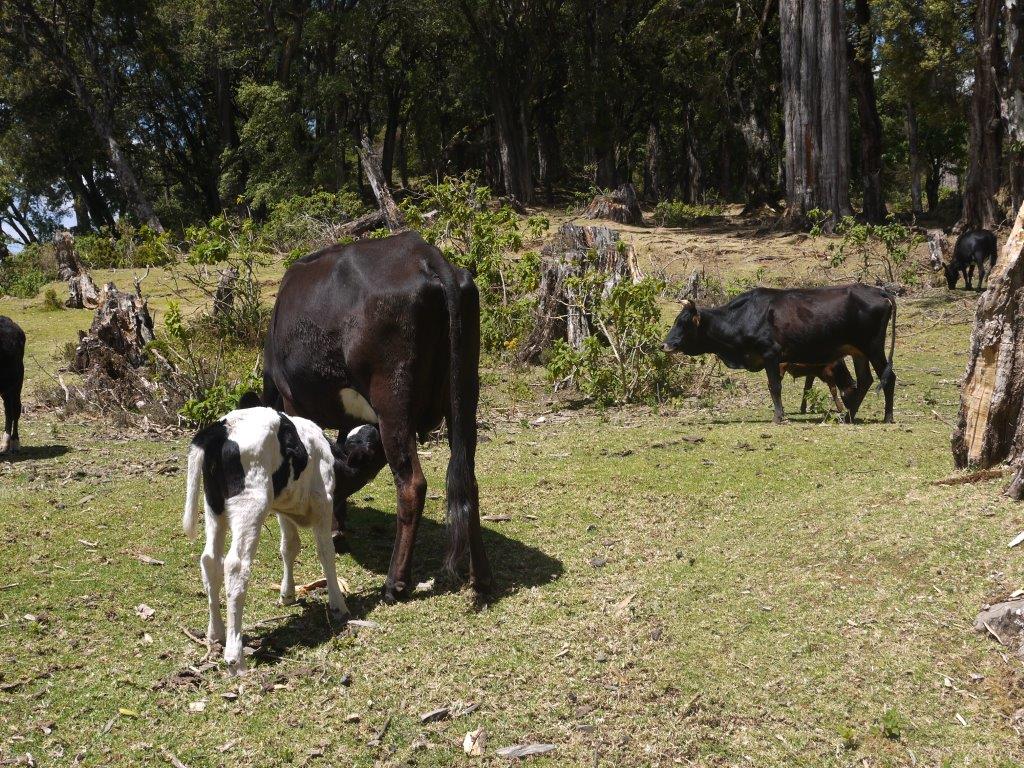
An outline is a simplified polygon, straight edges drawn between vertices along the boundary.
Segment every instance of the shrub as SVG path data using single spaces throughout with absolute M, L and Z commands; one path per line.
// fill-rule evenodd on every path
M 724 214 L 724 208 L 721 204 L 714 202 L 699 204 L 692 204 L 674 200 L 658 202 L 652 217 L 655 224 L 659 226 L 681 227 L 690 225 L 702 218 L 720 216 Z
M 830 243 L 828 247 L 830 267 L 836 268 L 843 266 L 852 254 L 859 264 L 860 277 L 876 276 L 879 271 L 888 282 L 902 282 L 912 284 L 918 282 L 917 270 L 910 258 L 911 251 L 924 240 L 919 235 L 890 214 L 884 224 L 873 224 L 860 222 L 850 216 L 843 217 L 834 227 L 833 233 L 840 238 L 838 243 Z M 832 217 L 831 213 L 815 209 L 807 213 L 812 225 L 810 232 L 814 236 L 819 236 Z
M 49 287 L 45 292 L 42 304 L 42 309 L 45 311 L 59 311 L 65 309 L 65 305 L 60 299 L 55 289 Z
M 285 199 L 273 206 L 267 222 L 262 229 L 261 238 L 265 248 L 272 252 L 290 254 L 287 260 L 289 264 L 300 256 L 341 241 L 340 227 L 365 212 L 365 207 L 358 196 L 351 192 L 317 192 L 307 196 L 293 196 Z
M 492 205 L 490 190 L 465 179 L 448 178 L 437 184 L 428 186 L 417 200 L 403 202 L 403 209 L 410 226 L 420 231 L 426 240 L 438 246 L 449 261 L 470 271 L 473 275 L 481 295 L 481 337 L 484 350 L 501 353 L 512 351 L 527 333 L 532 316 L 533 296 L 540 280 L 540 259 L 538 253 L 528 252 L 517 256 L 527 238 L 536 239 L 548 228 L 548 221 L 541 216 L 527 219 L 525 234 L 520 225 L 520 217 L 507 205 Z
M 0 295 L 8 295 L 20 298 L 34 298 L 45 284 L 58 279 L 52 246 L 48 244 L 31 244 L 26 246 L 18 253 L 11 254 L 0 263 Z
M 556 342 L 547 364 L 548 375 L 555 384 L 569 383 L 602 406 L 634 402 L 656 403 L 665 401 L 684 390 L 684 382 L 681 369 L 661 349 L 661 314 L 657 299 L 664 286 L 658 281 L 648 277 L 637 283 L 622 281 L 602 296 L 603 275 L 593 270 L 577 280 L 576 294 L 599 297 L 591 310 L 597 332 L 585 339 L 580 349 L 576 351 L 563 341 Z
M 203 427 L 214 422 L 226 413 L 237 408 L 240 398 L 249 391 L 258 391 L 261 386 L 261 378 L 253 371 L 248 377 L 236 382 L 218 382 L 207 388 L 198 396 L 190 398 L 184 403 L 179 412 L 186 421 L 196 427 Z
M 93 269 L 137 268 L 164 266 L 175 261 L 176 253 L 169 233 L 157 233 L 146 225 L 136 227 L 121 219 L 115 229 L 104 228 L 96 234 L 84 234 L 75 236 L 75 248 L 84 265 Z

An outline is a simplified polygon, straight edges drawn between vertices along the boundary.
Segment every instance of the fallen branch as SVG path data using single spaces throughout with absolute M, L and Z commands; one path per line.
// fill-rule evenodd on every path
M 1006 473 L 1006 469 L 1002 468 L 995 468 L 981 470 L 964 475 L 958 475 L 931 482 L 931 485 L 954 485 L 969 484 L 1001 477 Z

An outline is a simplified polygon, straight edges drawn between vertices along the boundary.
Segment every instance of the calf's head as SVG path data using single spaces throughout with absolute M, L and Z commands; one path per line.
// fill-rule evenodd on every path
M 346 498 L 359 490 L 371 481 L 387 463 L 378 428 L 371 425 L 365 425 L 351 431 L 344 440 L 331 444 L 334 457 L 335 481 L 335 497 Z
M 682 352 L 688 354 L 698 354 L 702 352 L 699 343 L 701 316 L 694 302 L 690 300 L 683 300 L 681 309 L 661 348 L 666 352 Z

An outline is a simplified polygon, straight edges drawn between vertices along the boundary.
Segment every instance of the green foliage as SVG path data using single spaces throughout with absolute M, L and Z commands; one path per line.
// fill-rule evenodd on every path
M 240 398 L 249 391 L 259 391 L 262 384 L 261 377 L 252 371 L 247 377 L 235 382 L 219 382 L 208 387 L 199 396 L 190 398 L 184 403 L 179 412 L 188 423 L 196 427 L 202 427 L 212 423 L 231 410 L 237 408 Z
M 58 296 L 56 290 L 52 288 L 48 288 L 45 292 L 42 304 L 42 309 L 45 311 L 60 311 L 65 309 L 65 305 Z
M 302 255 L 342 240 L 338 230 L 340 226 L 365 212 L 365 206 L 356 194 L 349 192 L 330 192 L 320 191 L 307 196 L 295 195 L 282 200 L 273 206 L 268 219 L 261 232 L 261 240 L 267 250 L 271 252 Z
M 683 389 L 681 370 L 661 349 L 661 315 L 658 298 L 664 285 L 650 277 L 635 283 L 624 279 L 605 294 L 603 288 L 604 276 L 593 269 L 581 278 L 575 278 L 573 288 L 576 295 L 589 297 L 596 332 L 586 338 L 578 351 L 561 340 L 556 342 L 547 364 L 549 379 L 556 384 L 569 383 L 602 406 L 635 402 L 652 403 L 664 402 Z
M 48 245 L 31 244 L 26 246 L 18 253 L 12 254 L 0 262 L 0 295 L 8 295 L 20 298 L 34 298 L 44 285 L 58 278 L 52 247 Z
M 105 228 L 94 234 L 81 234 L 75 236 L 75 250 L 86 267 L 94 269 L 138 268 L 164 266 L 175 261 L 176 253 L 169 233 L 159 234 L 147 226 L 135 227 L 125 220 L 120 220 L 115 230 Z
M 525 237 L 518 216 L 508 205 L 492 205 L 490 190 L 465 179 L 448 178 L 437 184 L 427 186 L 420 197 L 402 204 L 409 225 L 421 232 L 425 239 L 439 247 L 450 262 L 471 271 L 481 294 L 481 336 L 484 349 L 497 352 L 511 351 L 518 347 L 529 329 L 534 301 L 532 295 L 538 286 L 540 275 L 540 256 L 532 250 L 517 256 L 528 237 L 537 238 L 548 228 L 548 221 L 542 217 L 527 219 Z
M 680 227 L 689 226 L 703 218 L 720 216 L 724 214 L 724 206 L 718 203 L 710 203 L 694 204 L 686 203 L 676 200 L 658 202 L 652 217 L 655 224 L 659 226 Z
M 901 739 L 906 726 L 904 719 L 900 713 L 894 708 L 890 707 L 885 710 L 882 715 L 879 722 L 881 731 L 883 737 L 890 740 L 897 741 Z
M 901 281 L 910 284 L 918 283 L 918 275 L 910 258 L 911 250 L 924 241 L 922 237 L 890 214 L 884 224 L 873 224 L 861 222 L 850 216 L 843 217 L 834 227 L 833 233 L 840 238 L 838 243 L 833 242 L 828 245 L 829 261 L 831 268 L 842 267 L 852 255 L 858 265 L 861 277 L 877 276 L 878 271 L 889 282 Z M 821 235 L 824 227 L 831 218 L 830 213 L 814 209 L 807 214 L 812 224 L 810 231 L 813 237 Z

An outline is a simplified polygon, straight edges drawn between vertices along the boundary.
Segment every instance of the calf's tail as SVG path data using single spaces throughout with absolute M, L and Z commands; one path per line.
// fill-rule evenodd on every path
M 186 496 L 183 517 L 183 529 L 189 539 L 194 539 L 196 534 L 197 516 L 201 502 L 200 487 L 204 456 L 204 449 L 194 444 L 189 449 L 187 464 L 186 485 Z

